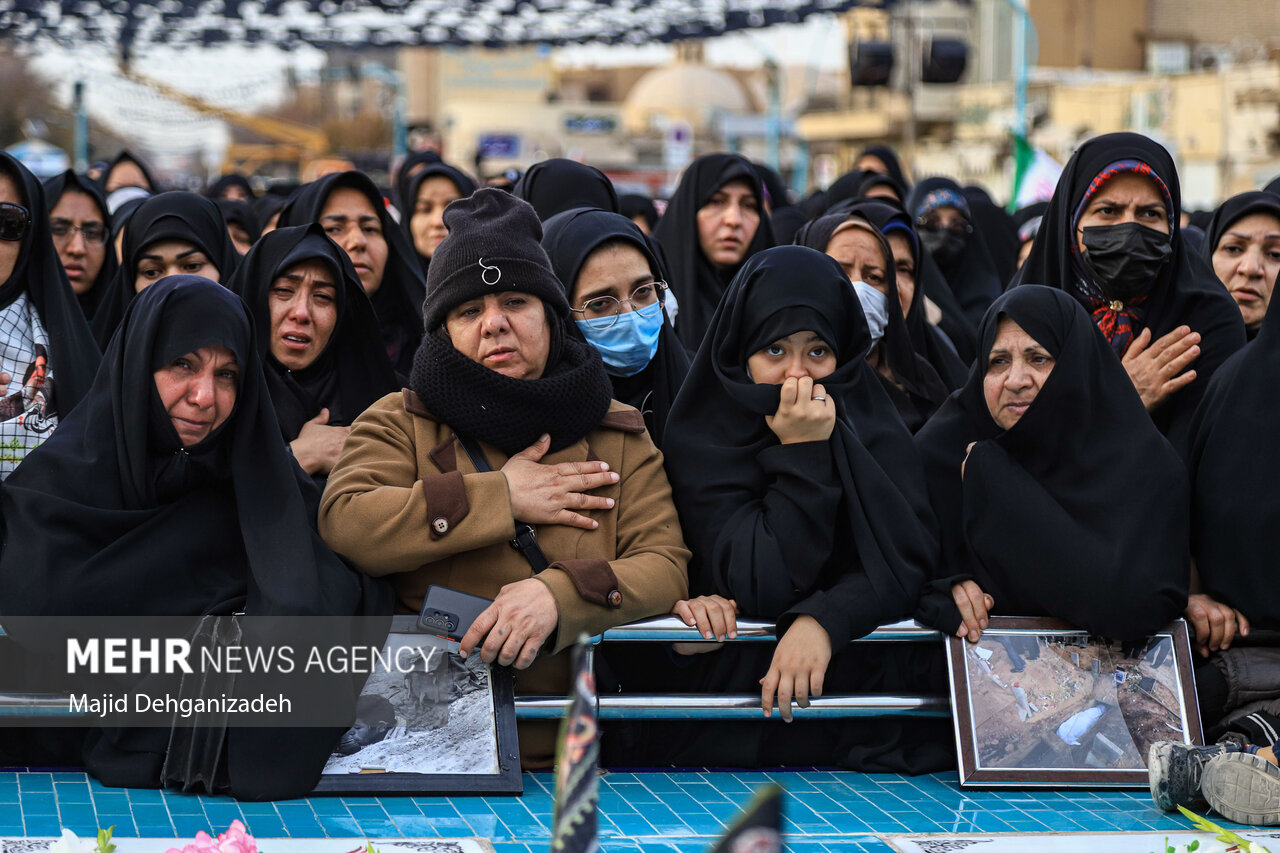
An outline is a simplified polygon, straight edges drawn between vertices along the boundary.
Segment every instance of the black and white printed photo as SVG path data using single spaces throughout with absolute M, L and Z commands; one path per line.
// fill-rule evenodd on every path
M 464 660 L 443 639 L 417 634 L 390 634 L 386 649 L 396 660 L 413 661 L 411 670 L 403 673 L 394 667 L 371 674 L 357 704 L 357 722 L 341 739 L 325 767 L 325 775 L 389 773 L 440 774 L 493 774 L 498 772 L 498 748 L 490 670 L 477 653 Z

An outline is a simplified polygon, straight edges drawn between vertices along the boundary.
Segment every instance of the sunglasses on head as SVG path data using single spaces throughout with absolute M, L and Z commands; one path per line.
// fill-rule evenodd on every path
M 6 202 L 0 202 L 0 240 L 12 242 L 22 240 L 31 222 L 31 218 L 28 209 L 20 205 Z

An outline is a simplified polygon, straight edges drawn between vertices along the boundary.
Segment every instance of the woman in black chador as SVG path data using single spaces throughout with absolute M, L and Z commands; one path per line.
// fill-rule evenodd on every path
M 128 306 L 142 290 L 164 277 L 176 274 L 198 275 L 217 282 L 225 282 L 235 270 L 240 257 L 231 239 L 221 212 L 213 200 L 194 193 L 174 191 L 154 196 L 142 202 L 125 225 L 121 263 L 100 302 L 92 323 L 94 337 L 104 350 L 115 332 Z
M 941 674 L 936 649 L 895 649 L 882 654 L 846 653 L 847 644 L 885 623 L 909 616 L 938 551 L 921 467 L 909 434 L 864 356 L 871 342 L 864 314 L 847 276 L 833 259 L 805 247 L 781 247 L 761 252 L 742 267 L 717 311 L 669 418 L 664 451 L 680 515 L 694 554 L 690 569 L 691 609 L 734 610 L 742 616 L 776 621 L 777 646 L 732 646 L 692 658 L 666 675 L 705 692 L 753 692 L 761 688 L 766 713 L 777 703 L 783 717 L 790 720 L 792 696 L 801 707 L 821 692 L 902 690 L 911 677 Z M 778 729 L 749 724 L 718 727 L 717 734 L 670 739 L 675 761 L 744 764 L 840 763 L 854 768 L 922 772 L 948 763 L 946 729 L 884 721 L 867 725 L 803 726 L 780 735 Z
M 532 165 L 519 179 L 512 190 L 514 195 L 530 203 L 543 223 L 555 215 L 575 208 L 588 207 L 620 213 L 620 203 L 615 187 L 605 174 L 595 167 L 562 158 L 553 158 Z
M 387 358 L 374 312 L 346 253 L 325 235 L 320 225 L 279 228 L 263 237 L 245 258 L 227 286 L 244 298 L 253 316 L 257 343 L 269 392 L 283 435 L 299 465 L 322 484 L 338 457 L 351 423 L 373 402 L 400 388 Z
M 912 188 L 905 204 L 906 211 L 913 217 L 919 238 L 940 271 L 950 292 L 971 324 L 979 323 L 991 302 L 1002 292 L 1005 284 L 988 247 L 986 235 L 975 226 L 975 216 L 959 185 L 949 178 L 935 177 L 923 180 Z M 944 302 L 932 293 L 927 294 L 942 306 Z
M 425 284 L 415 249 L 388 211 L 379 190 L 368 176 L 357 170 L 327 175 L 300 188 L 280 213 L 277 227 L 306 225 L 319 222 L 331 238 L 347 252 L 377 316 L 387 355 L 396 371 L 403 377 L 408 376 L 423 333 L 421 307 L 425 298 Z
M 1137 133 L 1112 133 L 1085 142 L 1066 165 L 1042 220 L 1029 255 L 1013 281 L 1040 283 L 1065 290 L 1085 308 L 1119 357 L 1157 427 L 1178 448 L 1185 444 L 1190 419 L 1214 371 L 1247 341 L 1240 310 L 1208 264 L 1185 245 L 1180 234 L 1180 187 L 1173 159 L 1161 145 Z
M 832 214 L 809 223 L 796 235 L 798 243 L 825 253 L 836 260 L 850 277 L 866 316 L 873 344 L 867 358 L 907 427 L 914 433 L 945 400 L 949 391 L 927 359 L 916 352 L 906 322 L 894 255 L 885 236 L 861 214 Z
M 1186 472 L 1176 452 L 1152 424 L 1117 358 L 1084 311 L 1069 295 L 1052 288 L 1025 285 L 1005 293 L 991 306 L 981 328 L 981 350 L 968 379 L 916 436 L 941 532 L 943 555 L 938 575 L 921 599 L 919 621 L 977 642 L 987 613 L 1056 617 L 1108 637 L 1136 640 L 1159 630 L 1180 614 L 1187 601 L 1188 563 L 1186 528 L 1188 489 Z
M 174 275 L 147 289 L 130 306 L 85 400 L 5 484 L 2 505 L 8 537 L 0 562 L 0 601 L 4 616 L 204 616 L 245 612 L 248 617 L 389 614 L 391 597 L 381 585 L 349 567 L 325 546 L 312 527 L 316 489 L 287 456 L 264 383 L 250 316 L 239 296 L 204 278 Z M 312 790 L 341 728 L 211 728 L 207 729 L 121 728 L 104 723 L 90 729 L 83 745 L 83 765 L 106 785 L 132 787 L 176 786 L 254 799 L 296 798 Z M 345 678 L 327 682 L 333 702 L 353 708 L 358 687 Z M 242 674 L 233 683 L 236 691 L 265 689 L 270 684 Z M 175 743 L 187 743 L 187 752 L 171 755 Z
M 115 273 L 117 265 L 115 254 L 109 243 L 112 221 L 104 196 L 97 184 L 71 170 L 44 181 L 43 185 L 55 245 L 73 290 L 86 318 L 91 321 Z
M 769 219 L 765 211 L 762 184 L 753 164 L 736 154 L 716 153 L 699 156 L 686 170 L 654 233 L 665 255 L 672 291 L 680 305 L 673 324 L 681 342 L 692 352 L 696 350 L 727 287 L 744 262 L 758 252 L 775 244 Z
M 689 357 L 666 318 L 664 307 L 666 295 L 665 273 L 650 241 L 633 222 L 621 214 L 582 207 L 559 214 L 546 221 L 542 244 L 569 300 L 573 319 L 571 334 L 592 344 L 601 354 L 617 400 L 640 409 L 653 442 L 661 448 L 668 414 L 689 367 Z
M 1280 654 L 1275 641 L 1264 636 L 1280 630 L 1280 604 L 1268 591 L 1274 583 L 1275 556 L 1280 545 L 1280 516 L 1275 505 L 1276 481 L 1280 471 L 1280 454 L 1272 438 L 1280 421 L 1280 317 L 1268 312 L 1255 339 L 1225 363 L 1213 378 L 1190 425 L 1187 456 L 1192 482 L 1191 544 L 1196 573 L 1187 618 L 1195 629 L 1197 649 L 1210 658 L 1211 666 L 1197 672 L 1201 706 L 1210 724 L 1226 712 L 1233 718 L 1259 711 L 1272 727 L 1280 721 L 1280 689 L 1273 676 Z M 1248 648 L 1237 648 L 1231 643 L 1242 633 L 1255 635 Z M 1254 742 L 1263 742 L 1264 733 L 1249 732 Z M 1263 709 L 1247 704 L 1265 700 Z

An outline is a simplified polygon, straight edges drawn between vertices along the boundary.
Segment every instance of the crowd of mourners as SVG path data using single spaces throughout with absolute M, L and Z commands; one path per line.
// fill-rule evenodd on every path
M 1049 616 L 1119 641 L 1138 641 L 1185 615 L 1198 653 L 1199 704 L 1217 746 L 1153 748 L 1153 791 L 1159 804 L 1194 803 L 1204 767 L 1280 779 L 1270 748 L 1280 724 L 1280 612 L 1266 602 L 1280 537 L 1274 494 L 1280 471 L 1280 321 L 1266 318 L 1280 263 L 1280 186 L 1231 197 L 1212 213 L 1184 211 L 1172 156 L 1145 136 L 1115 132 L 1080 144 L 1048 201 L 1008 214 L 981 189 L 936 176 L 913 184 L 892 149 L 871 146 L 831 187 L 794 202 L 777 173 L 732 153 L 694 159 L 665 205 L 619 193 L 599 169 L 553 159 L 485 186 L 430 152 L 409 157 L 388 194 L 357 170 L 258 198 L 243 176 L 225 176 L 204 193 L 164 192 L 141 160 L 125 152 L 92 177 L 68 172 L 41 185 L 19 161 L 0 153 L 0 519 L 0 616 L 417 613 L 431 584 L 492 599 L 461 640 L 461 653 L 515 668 L 519 694 L 564 694 L 574 639 L 638 619 L 674 613 L 710 643 L 608 645 L 597 664 L 602 691 L 760 694 L 762 717 L 792 715 L 824 692 L 946 692 L 941 649 L 912 644 L 849 645 L 882 624 L 908 618 L 976 643 L 994 615 Z M 833 721 L 614 724 L 606 728 L 605 761 L 713 766 L 838 765 L 861 770 L 929 772 L 955 762 L 950 721 L 892 718 Z M 334 733 L 295 738 L 230 728 L 206 788 L 245 797 L 298 796 L 310 790 L 333 747 Z M 0 756 L 19 764 L 24 749 L 84 766 L 108 785 L 163 785 L 170 731 L 100 727 L 0 744 Z M 554 725 L 525 723 L 519 740 L 526 767 L 552 761 Z M 733 644 L 739 618 L 774 622 L 777 644 Z

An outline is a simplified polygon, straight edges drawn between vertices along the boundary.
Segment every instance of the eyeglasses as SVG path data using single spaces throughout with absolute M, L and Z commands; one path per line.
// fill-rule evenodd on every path
M 932 219 L 923 216 L 916 219 L 916 223 L 917 227 L 935 231 L 949 231 L 956 234 L 965 235 L 971 235 L 974 229 L 971 223 L 961 221 L 945 227 L 940 221 Z
M 11 242 L 23 240 L 31 221 L 29 210 L 21 205 L 5 202 L 0 202 L 0 240 Z
M 591 299 L 584 303 L 581 308 L 570 309 L 576 314 L 580 314 L 590 328 L 598 330 L 606 329 L 614 325 L 621 313 L 623 302 L 630 303 L 635 313 L 643 317 L 651 317 L 661 311 L 661 293 L 667 289 L 667 283 L 655 281 L 637 287 L 628 298 L 621 301 L 611 296 L 602 296 Z
M 70 240 L 77 231 L 81 234 L 86 244 L 93 245 L 101 245 L 106 242 L 107 230 L 103 223 L 89 222 L 79 226 L 66 219 L 57 218 L 51 220 L 50 226 L 53 237 L 60 242 Z

